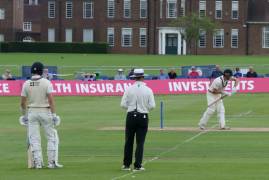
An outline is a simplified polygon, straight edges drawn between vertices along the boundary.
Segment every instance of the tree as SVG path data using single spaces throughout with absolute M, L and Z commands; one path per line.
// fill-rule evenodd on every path
M 188 54 L 191 54 L 192 44 L 194 44 L 194 47 L 197 49 L 197 43 L 200 38 L 200 30 L 202 30 L 206 31 L 207 34 L 214 33 L 215 30 L 218 26 L 218 24 L 207 17 L 199 17 L 197 14 L 193 13 L 192 15 L 180 17 L 173 21 L 172 24 L 173 25 L 178 27 L 183 28 L 183 32 L 182 30 L 181 33 L 183 37 L 184 40 L 185 38 L 188 48 Z M 197 55 L 197 50 L 196 52 Z

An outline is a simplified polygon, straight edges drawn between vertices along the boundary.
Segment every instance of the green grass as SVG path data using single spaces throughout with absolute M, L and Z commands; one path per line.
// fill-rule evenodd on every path
M 145 148 L 146 171 L 129 175 L 125 172 L 120 171 L 123 155 L 124 131 L 103 131 L 97 130 L 103 127 L 124 126 L 125 120 L 125 111 L 119 108 L 120 97 L 56 97 L 57 113 L 62 117 L 62 124 L 58 129 L 60 137 L 60 162 L 65 165 L 63 169 L 53 170 L 44 169 L 40 170 L 30 170 L 26 168 L 26 129 L 18 124 L 19 110 L 19 97 L 0 97 L 0 112 L 1 116 L 0 125 L 0 180 L 84 180 L 88 179 L 99 180 L 109 180 L 115 177 L 128 175 L 122 179 L 154 180 L 158 179 L 185 180 L 265 180 L 269 179 L 269 142 L 269 133 L 231 132 L 209 132 L 201 135 L 189 142 L 187 140 L 197 135 L 199 132 L 184 132 L 150 131 L 147 137 Z M 0 65 L 14 65 L 14 71 L 21 65 L 31 65 L 34 60 L 41 60 L 48 65 L 69 66 L 80 66 L 76 67 L 61 69 L 62 73 L 71 73 L 82 67 L 93 66 L 169 66 L 219 64 L 233 67 L 241 63 L 243 67 L 253 63 L 258 72 L 268 73 L 268 57 L 256 56 L 166 56 L 110 55 L 54 54 L 24 54 L 20 53 L 4 54 L 0 53 Z M 176 95 L 174 96 L 156 96 L 157 108 L 150 114 L 150 127 L 159 127 L 159 106 L 161 100 L 165 102 L 165 127 L 196 127 L 199 120 L 206 106 L 206 99 L 204 95 Z M 228 125 L 232 127 L 269 127 L 269 117 L 268 106 L 269 94 L 241 94 L 225 99 L 226 117 Z M 210 121 L 208 127 L 217 124 L 217 119 L 215 115 Z M 157 156 L 159 159 L 147 162 Z M 46 141 L 43 139 L 44 151 Z
M 27 170 L 26 165 L 26 134 L 25 129 L 18 124 L 18 97 L 1 97 L 0 111 L 1 115 L 0 127 L 0 154 L 1 158 L 0 165 L 0 179 L 7 180 L 19 179 L 26 180 L 36 179 L 43 180 L 54 179 L 61 180 L 78 179 L 76 180 L 93 179 L 103 180 L 127 174 L 119 170 L 121 165 L 124 139 L 124 133 L 120 131 L 99 131 L 100 127 L 124 126 L 125 112 L 119 108 L 120 97 L 56 97 L 58 115 L 62 116 L 62 125 L 58 128 L 61 140 L 60 147 L 60 161 L 66 166 L 62 169 L 56 170 Z M 159 179 L 214 180 L 235 179 L 239 180 L 252 179 L 268 179 L 269 154 L 268 133 L 226 132 L 212 132 L 204 134 L 187 143 L 183 142 L 199 132 L 167 132 L 149 132 L 145 148 L 145 161 L 149 160 L 176 146 L 178 147 L 170 152 L 161 155 L 159 159 L 146 164 L 147 171 L 130 175 L 122 179 Z M 251 95 L 237 95 L 225 100 L 228 125 L 232 127 L 269 127 L 269 114 L 266 110 L 269 94 L 253 94 Z M 157 105 L 161 101 L 165 101 L 165 125 L 169 127 L 196 127 L 200 117 L 205 108 L 205 97 L 201 95 L 181 95 L 177 96 L 156 96 Z M 159 127 L 159 105 L 151 114 L 150 127 Z M 217 123 L 216 116 L 209 121 L 209 127 Z M 248 111 L 252 112 L 248 115 L 239 115 Z

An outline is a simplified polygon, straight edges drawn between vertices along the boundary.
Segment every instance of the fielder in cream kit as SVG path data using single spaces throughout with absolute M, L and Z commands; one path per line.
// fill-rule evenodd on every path
M 219 120 L 219 126 L 221 130 L 230 129 L 226 127 L 225 118 L 225 110 L 224 105 L 222 99 L 227 96 L 231 96 L 232 94 L 236 93 L 236 88 L 239 82 L 238 79 L 237 79 L 232 76 L 232 72 L 229 68 L 224 71 L 224 75 L 217 78 L 213 81 L 208 90 L 207 95 L 207 99 L 208 107 L 206 111 L 204 113 L 198 125 L 201 130 L 205 130 L 208 121 L 213 114 L 217 111 L 217 115 Z M 227 86 L 229 81 L 234 81 L 235 83 L 233 84 L 232 91 L 230 92 L 225 91 L 226 86 Z
M 36 61 L 31 68 L 32 77 L 23 84 L 21 95 L 21 107 L 22 115 L 20 119 L 21 124 L 27 126 L 28 130 L 28 135 L 29 145 L 32 156 L 32 167 L 27 167 L 39 169 L 43 167 L 43 159 L 41 146 L 40 127 L 44 129 L 47 140 L 47 148 L 48 164 L 48 168 L 58 168 L 63 166 L 58 163 L 58 146 L 59 140 L 58 136 L 57 131 L 54 127 L 60 124 L 60 118 L 55 113 L 55 109 L 54 100 L 52 94 L 53 89 L 50 81 L 42 77 L 44 67 L 42 63 Z

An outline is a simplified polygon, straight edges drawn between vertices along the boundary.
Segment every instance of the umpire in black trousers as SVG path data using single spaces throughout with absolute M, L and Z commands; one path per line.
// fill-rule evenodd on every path
M 149 120 L 148 115 L 149 111 L 155 108 L 155 102 L 153 93 L 151 89 L 143 82 L 144 78 L 144 69 L 135 69 L 132 78 L 134 78 L 136 82 L 131 86 L 127 89 L 122 98 L 121 103 L 121 107 L 127 109 L 127 113 L 125 133 L 124 157 L 122 170 L 131 170 L 130 166 L 132 162 L 134 139 L 136 136 L 136 147 L 135 156 L 134 171 L 138 171 L 145 170 L 142 166 L 143 155 L 145 138 L 148 130 L 148 122 Z

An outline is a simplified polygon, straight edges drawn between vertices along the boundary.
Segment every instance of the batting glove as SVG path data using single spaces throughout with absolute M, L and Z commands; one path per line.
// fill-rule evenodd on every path
M 20 116 L 19 121 L 19 123 L 23 126 L 27 126 L 28 124 L 28 118 L 25 116 Z
M 61 122 L 61 120 L 59 116 L 58 116 L 54 113 L 53 115 L 52 113 L 53 119 L 52 120 L 54 125 L 57 126 L 59 126 Z

